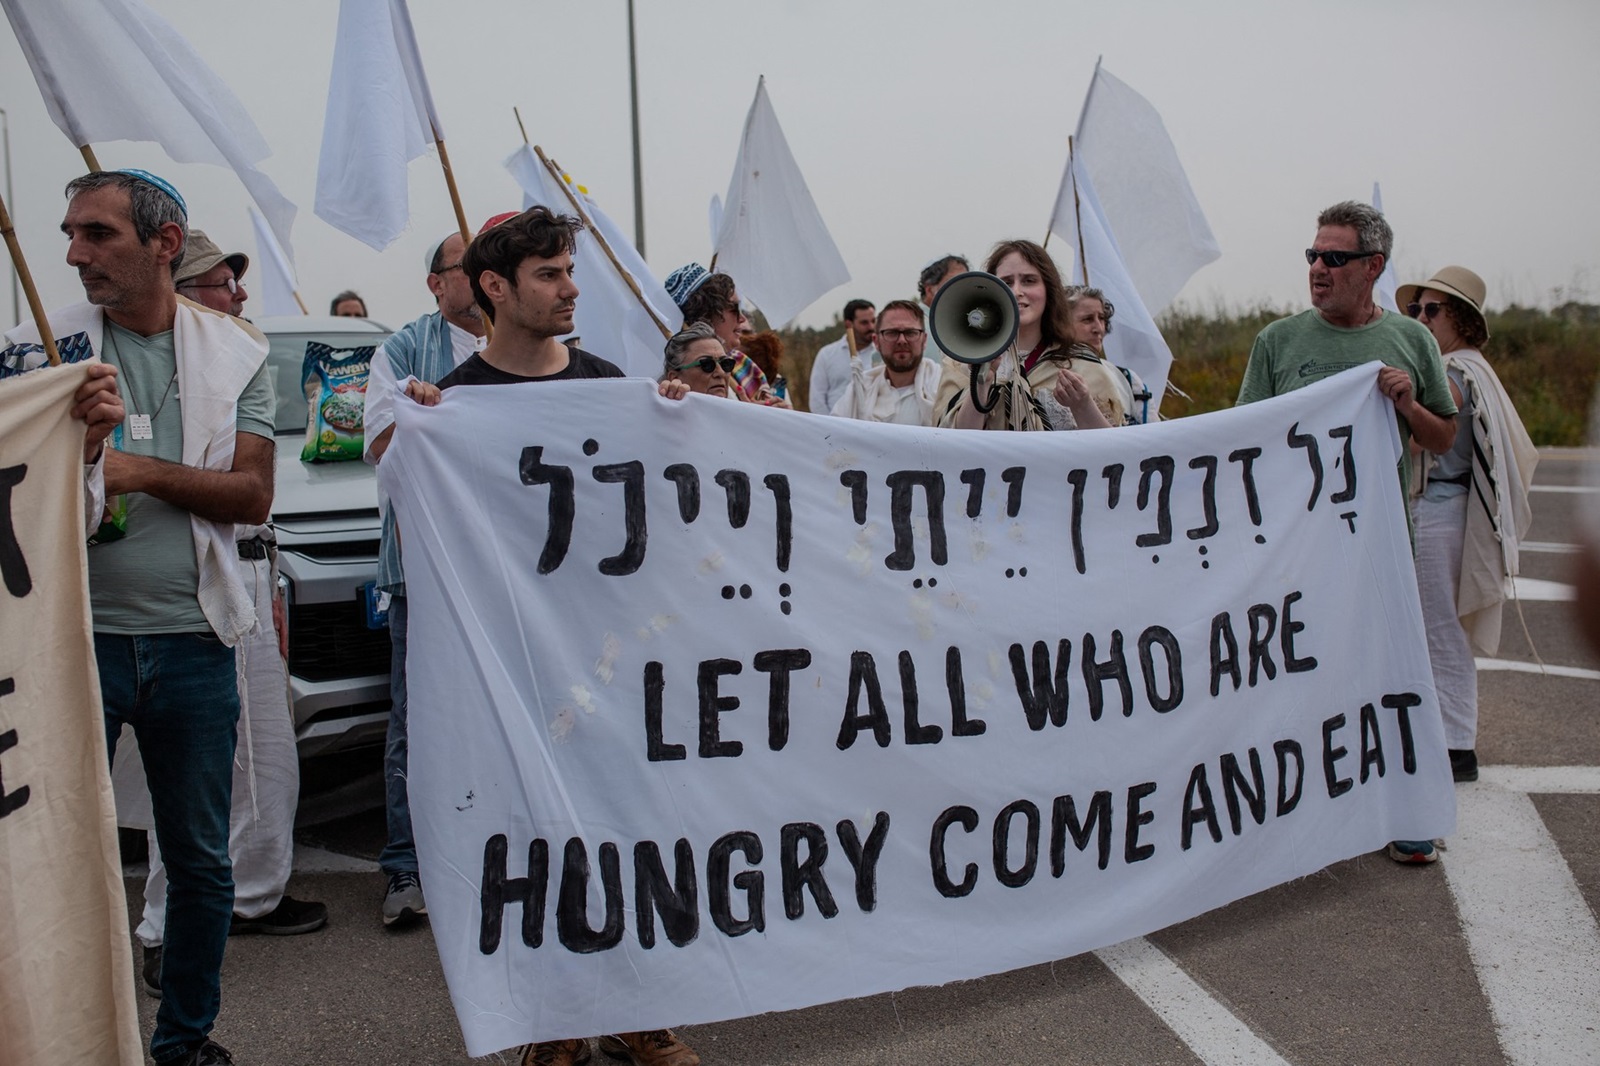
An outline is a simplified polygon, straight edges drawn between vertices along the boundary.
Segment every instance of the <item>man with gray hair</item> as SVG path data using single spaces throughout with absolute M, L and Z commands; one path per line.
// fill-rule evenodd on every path
M 1320 213 L 1315 241 L 1305 252 L 1312 309 L 1267 325 L 1254 341 L 1237 401 L 1240 405 L 1293 391 L 1343 371 L 1377 359 L 1387 364 L 1378 374 L 1378 386 L 1394 403 L 1402 446 L 1398 469 L 1402 501 L 1409 501 L 1411 439 L 1437 455 L 1449 450 L 1455 438 L 1457 407 L 1450 391 L 1438 346 L 1429 330 L 1416 320 L 1380 308 L 1371 293 L 1391 254 L 1394 234 L 1382 215 L 1370 205 L 1345 200 Z M 1392 841 L 1389 856 L 1401 863 L 1432 863 L 1439 857 L 1432 841 Z
M 188 232 L 186 206 L 169 182 L 143 171 L 92 172 L 67 184 L 69 204 L 61 229 L 68 238 L 67 263 L 77 269 L 88 301 L 53 313 L 49 319 L 64 344 L 91 346 L 104 362 L 116 367 L 128 416 L 105 453 L 105 493 L 116 502 L 88 549 L 88 567 L 95 650 L 110 754 L 125 724 L 131 726 L 146 770 L 156 831 L 169 877 L 162 996 L 149 1049 L 154 1062 L 202 1066 L 233 1061 L 209 1036 L 220 1006 L 220 976 L 235 898 L 227 839 L 239 702 L 235 648 L 256 624 L 255 602 L 241 575 L 235 524 L 268 521 L 274 477 L 273 394 L 266 368 L 267 340 L 249 324 L 178 299 L 172 276 L 183 260 Z M 7 339 L 37 342 L 37 331 L 30 325 L 16 328 Z

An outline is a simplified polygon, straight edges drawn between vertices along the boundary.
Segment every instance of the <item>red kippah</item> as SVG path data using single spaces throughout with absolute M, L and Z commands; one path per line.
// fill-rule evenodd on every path
M 510 211 L 494 215 L 487 220 L 479 229 L 478 236 L 496 226 L 522 213 L 518 211 Z

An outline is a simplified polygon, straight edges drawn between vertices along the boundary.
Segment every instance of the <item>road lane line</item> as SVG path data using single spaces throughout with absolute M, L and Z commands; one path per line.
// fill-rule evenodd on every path
M 1519 550 L 1540 553 L 1567 554 L 1577 554 L 1580 550 L 1580 546 L 1573 544 L 1538 541 L 1522 541 Z
M 1288 1066 L 1288 1062 L 1158 948 L 1140 936 L 1094 953 L 1208 1066 Z
M 1538 663 L 1516 660 L 1509 660 L 1494 658 L 1477 658 L 1473 661 L 1478 670 L 1521 672 L 1527 673 L 1592 680 L 1600 680 L 1600 670 L 1547 664 L 1542 666 Z
M 1457 790 L 1460 832 L 1450 839 L 1443 866 L 1481 986 L 1489 1002 L 1502 1049 L 1512 1064 L 1594 1062 L 1596 1030 L 1600 1030 L 1600 983 L 1595 982 L 1595 960 L 1600 957 L 1600 931 L 1566 863 L 1527 794 L 1469 787 Z
M 1505 587 L 1507 597 L 1525 601 L 1560 602 L 1575 600 L 1575 587 L 1566 583 L 1540 579 L 1518 577 L 1514 579 L 1506 578 Z
M 1539 794 L 1581 794 L 1600 793 L 1600 766 L 1556 766 L 1538 767 L 1516 766 L 1485 766 L 1480 767 L 1480 784 L 1508 792 Z

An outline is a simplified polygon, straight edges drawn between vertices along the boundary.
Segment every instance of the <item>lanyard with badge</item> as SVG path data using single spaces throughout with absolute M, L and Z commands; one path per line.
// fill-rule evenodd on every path
M 115 357 L 115 363 L 128 386 L 125 401 L 129 412 L 124 424 L 115 426 L 109 442 L 112 448 L 119 451 L 125 450 L 124 428 L 127 430 L 127 441 L 146 441 L 154 439 L 153 422 L 162 412 L 175 387 L 177 375 L 176 368 L 153 413 L 135 413 L 133 401 L 133 383 L 126 364 L 121 357 L 112 327 L 108 322 L 105 335 L 110 354 Z M 126 495 L 119 495 L 108 499 L 105 514 L 99 527 L 86 543 L 91 546 L 121 539 L 127 532 L 128 508 Z

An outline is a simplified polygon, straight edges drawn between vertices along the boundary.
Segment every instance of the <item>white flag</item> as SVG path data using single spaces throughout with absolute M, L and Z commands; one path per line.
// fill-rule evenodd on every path
M 78 147 L 119 140 L 154 141 L 176 162 L 213 164 L 233 169 L 269 222 L 280 243 L 287 249 L 296 208 L 255 165 L 272 153 L 241 102 L 176 29 L 138 0 L 0 0 L 39 86 L 50 118 Z
M 252 281 L 260 301 L 259 306 L 263 315 L 297 315 L 305 313 L 295 296 L 297 285 L 292 265 L 259 212 L 252 207 L 250 213 L 257 246 L 255 262 L 257 269 Z
M 1158 112 L 1143 97 L 1097 65 L 1076 133 L 1073 155 L 1083 173 L 1100 190 L 1105 219 L 1123 254 L 1123 264 L 1151 315 L 1164 310 L 1195 271 L 1221 254 Z M 1071 242 L 1076 240 L 1070 176 L 1064 175 L 1049 229 Z M 1101 272 L 1092 258 L 1088 268 L 1092 276 Z
M 626 236 L 574 181 L 565 183 L 626 271 L 633 277 L 655 317 L 640 302 L 588 229 L 579 233 L 574 261 L 574 279 L 579 291 L 573 330 L 581 339 L 581 348 L 619 365 L 629 375 L 656 379 L 662 375 L 665 338 L 658 321 L 669 331 L 675 331 L 683 316 Z M 576 215 L 556 179 L 526 144 L 506 159 L 505 165 L 524 192 L 524 208 L 540 203 L 560 214 Z
M 1104 340 L 1105 355 L 1112 363 L 1138 373 L 1151 393 L 1149 412 L 1158 410 L 1173 356 L 1124 265 L 1122 250 L 1110 227 L 1094 182 L 1074 159 L 1069 161 L 1069 198 L 1074 178 L 1081 221 L 1083 254 L 1077 258 L 1073 272 L 1074 284 L 1089 284 L 1103 291 L 1115 308 L 1114 329 Z
M 1378 306 L 1398 313 L 1400 309 L 1397 302 L 1397 279 L 1392 256 L 1386 261 L 1384 270 L 1375 283 L 1373 297 Z M 1371 206 L 1381 214 L 1383 210 L 1380 184 L 1375 180 L 1372 195 Z
M 409 222 L 407 164 L 445 136 L 431 98 L 405 0 L 341 0 L 331 79 L 317 174 L 315 215 L 380 252 L 397 238 Z
M 785 139 L 765 89 L 764 78 L 758 81 L 755 98 L 748 114 L 714 249 L 719 269 L 735 278 L 741 295 L 759 307 L 774 326 L 787 323 L 823 294 L 849 281 L 851 276 L 821 217 Z

